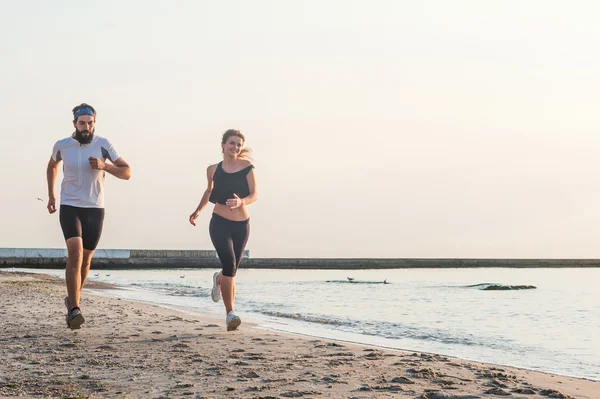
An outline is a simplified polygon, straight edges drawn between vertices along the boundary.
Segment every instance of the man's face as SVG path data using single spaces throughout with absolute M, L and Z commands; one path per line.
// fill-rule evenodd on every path
M 73 122 L 76 130 L 76 137 L 79 142 L 84 144 L 92 141 L 94 133 L 95 127 L 95 117 L 88 115 L 79 116 L 77 120 Z

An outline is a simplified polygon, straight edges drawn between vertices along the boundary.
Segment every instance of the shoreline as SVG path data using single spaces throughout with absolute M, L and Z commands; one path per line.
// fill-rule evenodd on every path
M 516 397 L 557 397 L 592 398 L 600 389 L 598 381 L 464 360 L 436 354 L 384 348 L 269 330 L 245 322 L 239 331 L 226 333 L 222 320 L 199 317 L 180 311 L 149 304 L 94 295 L 84 290 L 81 307 L 88 320 L 81 330 L 69 331 L 64 322 L 64 280 L 50 276 L 2 272 L 0 276 L 0 303 L 2 326 L 0 354 L 5 361 L 0 364 L 0 396 L 17 394 L 65 397 L 78 395 L 91 398 L 112 397 L 142 398 L 151 397 L 375 397 L 451 398 L 460 396 L 487 397 L 509 393 Z M 19 319 L 21 302 L 28 309 L 26 324 Z M 100 289 L 95 282 L 89 288 Z
M 524 372 L 532 372 L 541 373 L 554 376 L 567 378 L 578 379 L 593 382 L 600 383 L 600 379 L 597 380 L 592 378 L 562 374 L 559 372 L 555 372 L 540 370 L 519 366 L 510 365 L 466 358 L 454 355 L 450 355 L 422 350 L 414 350 L 407 348 L 400 348 L 379 344 L 367 343 L 341 338 L 335 338 L 325 337 L 320 335 L 300 332 L 296 332 L 267 327 L 255 326 L 255 328 L 280 334 L 286 334 L 301 337 L 299 338 L 329 340 L 342 343 L 387 351 L 418 353 L 431 356 L 441 356 L 460 361 L 469 362 L 499 368 L 509 368 L 523 371 Z

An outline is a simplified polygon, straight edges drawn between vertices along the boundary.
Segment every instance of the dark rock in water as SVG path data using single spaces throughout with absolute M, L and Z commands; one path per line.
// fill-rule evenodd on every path
M 515 290 L 532 289 L 536 289 L 537 287 L 536 286 L 528 285 L 490 285 L 482 289 L 485 290 Z
M 480 284 L 476 284 L 464 286 L 467 288 L 484 288 L 490 285 L 495 285 L 495 283 L 478 283 Z

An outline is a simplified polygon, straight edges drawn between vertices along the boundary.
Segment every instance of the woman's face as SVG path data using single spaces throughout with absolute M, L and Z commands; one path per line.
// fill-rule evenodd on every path
M 237 157 L 243 146 L 244 142 L 240 137 L 232 136 L 227 139 L 226 143 L 222 145 L 224 155 L 233 157 L 233 158 Z

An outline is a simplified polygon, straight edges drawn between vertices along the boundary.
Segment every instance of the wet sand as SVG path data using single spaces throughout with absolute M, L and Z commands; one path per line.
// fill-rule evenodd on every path
M 266 331 L 244 322 L 238 331 L 226 332 L 224 319 L 207 319 L 152 305 L 97 296 L 84 289 L 81 307 L 87 321 L 79 331 L 66 328 L 64 301 L 66 289 L 62 279 L 36 274 L 12 273 L 2 270 L 0 277 L 0 397 L 64 398 L 396 398 L 453 399 L 498 398 L 600 398 L 600 382 L 461 360 L 440 355 L 380 349 L 327 340 Z M 93 283 L 88 288 L 101 289 L 100 283 Z

